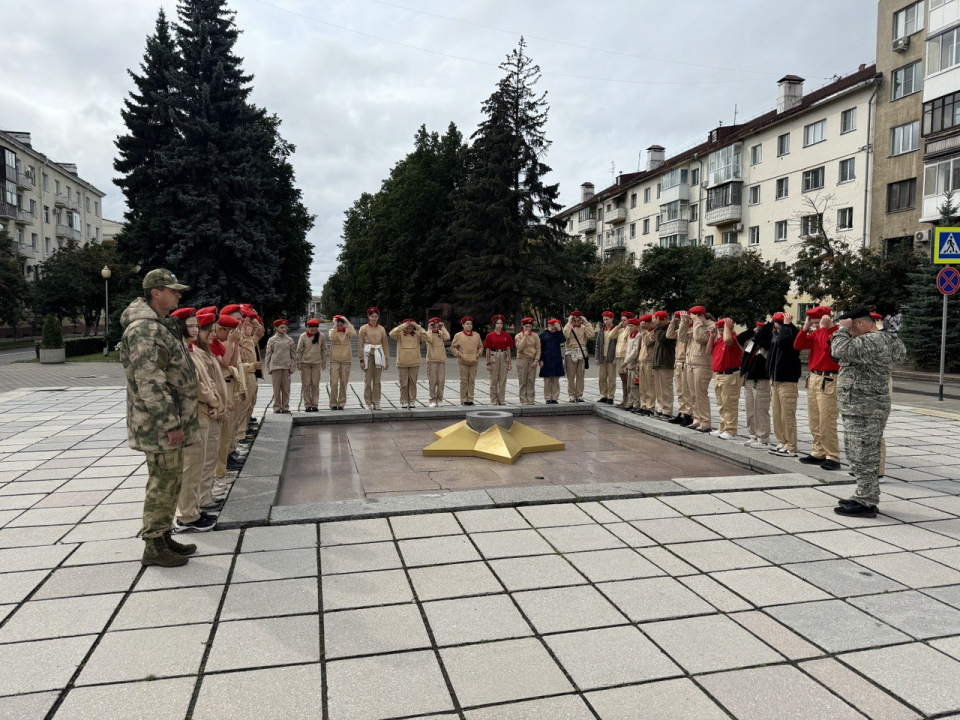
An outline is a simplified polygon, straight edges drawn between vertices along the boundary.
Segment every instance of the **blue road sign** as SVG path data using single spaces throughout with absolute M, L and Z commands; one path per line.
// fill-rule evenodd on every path
M 960 288 L 960 271 L 952 267 L 946 267 L 940 271 L 937 277 L 937 285 L 938 289 L 943 295 L 948 296 L 955 294 Z
M 934 246 L 934 264 L 951 264 L 960 262 L 960 228 L 941 227 L 935 229 Z

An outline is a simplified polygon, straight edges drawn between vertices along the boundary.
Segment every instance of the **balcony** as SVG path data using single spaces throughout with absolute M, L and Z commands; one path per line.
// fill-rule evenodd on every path
M 18 220 L 18 211 L 17 207 L 4 201 L 0 201 L 0 219 Z
M 18 188 L 27 189 L 34 187 L 35 183 L 34 177 L 26 171 L 22 170 L 18 170 L 16 174 L 16 184 Z
M 17 217 L 15 219 L 16 223 L 24 225 L 31 225 L 34 223 L 35 217 L 27 210 L 20 208 L 16 208 Z
M 603 259 L 605 262 L 610 261 L 623 261 L 626 257 L 626 247 L 621 243 L 604 249 L 603 254 Z
M 597 230 L 597 222 L 596 218 L 590 218 L 583 220 L 578 221 L 578 231 L 580 234 L 593 233 Z
M 56 236 L 59 238 L 71 239 L 79 243 L 82 239 L 82 235 L 80 231 L 65 225 L 57 224 L 56 229 Z
M 707 226 L 716 226 L 730 223 L 739 222 L 742 218 L 742 211 L 741 204 L 739 203 L 719 207 L 709 210 L 705 213 L 704 221 Z
M 673 235 L 687 235 L 689 222 L 687 219 L 678 219 L 667 222 L 661 222 L 658 232 L 660 238 Z
M 617 224 L 625 222 L 627 214 L 627 209 L 624 207 L 618 207 L 604 213 L 604 222 L 607 224 Z
M 739 243 L 726 243 L 713 245 L 712 248 L 716 257 L 735 257 L 741 255 L 744 251 L 743 245 Z
M 79 200 L 73 197 L 68 197 L 60 193 L 57 193 L 54 201 L 55 206 L 59 207 L 63 207 L 73 211 L 80 211 L 80 204 Z

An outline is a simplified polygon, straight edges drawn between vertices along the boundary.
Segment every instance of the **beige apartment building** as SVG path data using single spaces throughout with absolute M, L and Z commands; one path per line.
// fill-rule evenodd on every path
M 789 74 L 777 83 L 776 109 L 738 125 L 717 127 L 702 144 L 668 158 L 664 148 L 656 144 L 647 149 L 647 165 L 641 172 L 620 175 L 615 184 L 596 193 L 592 182 L 581 185 L 581 202 L 556 215 L 570 236 L 579 236 L 596 245 L 601 258 L 637 261 L 645 249 L 657 246 L 710 245 L 718 256 L 738 254 L 749 248 L 774 262 L 793 263 L 802 236 L 816 232 L 821 214 L 830 237 L 841 236 L 856 248 L 869 242 L 872 194 L 870 144 L 875 100 L 880 77 L 872 64 L 806 94 L 803 79 Z M 802 311 L 804 298 L 790 296 L 790 303 Z
M 52 161 L 44 154 L 33 148 L 30 133 L 22 132 L 0 131 L 0 149 L 3 155 L 3 196 L 0 200 L 0 226 L 10 234 L 18 251 L 25 259 L 22 270 L 29 280 L 36 280 L 38 265 L 70 239 L 82 243 L 101 240 L 103 235 L 102 202 L 106 194 L 78 176 L 76 164 Z

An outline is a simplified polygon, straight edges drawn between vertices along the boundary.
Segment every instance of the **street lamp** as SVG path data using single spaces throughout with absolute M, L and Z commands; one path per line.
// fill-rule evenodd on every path
M 109 321 L 109 279 L 112 273 L 109 267 L 106 264 L 101 271 L 101 275 L 105 283 L 105 318 L 104 322 L 105 326 L 104 341 L 105 339 L 104 356 L 105 358 L 109 356 L 108 323 Z

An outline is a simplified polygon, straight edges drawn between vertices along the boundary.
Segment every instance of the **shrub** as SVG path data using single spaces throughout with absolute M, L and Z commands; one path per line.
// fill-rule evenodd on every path
M 60 321 L 54 315 L 47 315 L 44 320 L 43 328 L 40 346 L 43 349 L 57 349 L 64 348 L 64 341 L 62 333 L 62 329 Z

